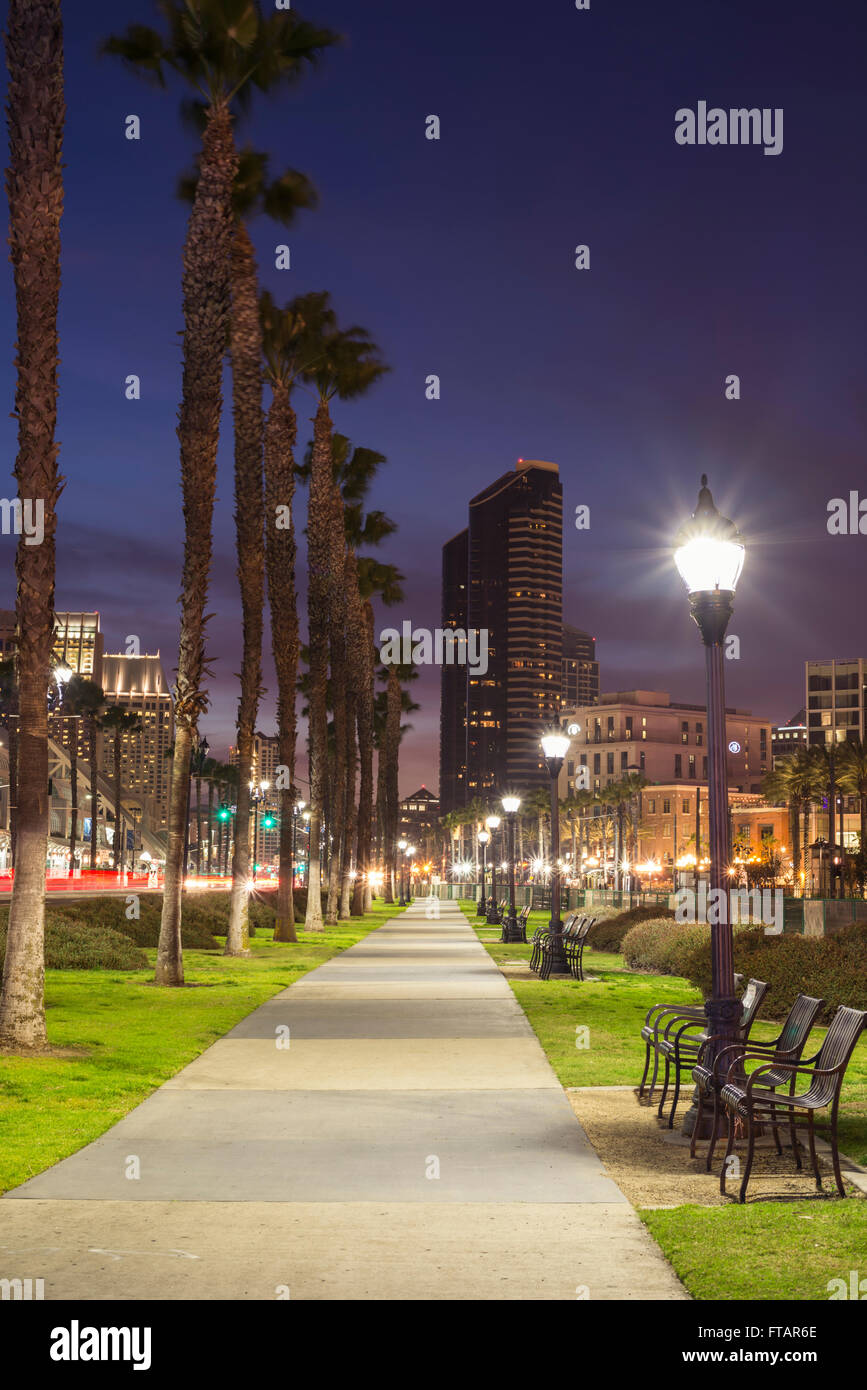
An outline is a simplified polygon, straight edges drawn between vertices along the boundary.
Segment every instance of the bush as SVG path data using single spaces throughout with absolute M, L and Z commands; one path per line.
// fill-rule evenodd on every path
M 588 940 L 589 947 L 595 951 L 618 952 L 622 951 L 625 934 L 636 924 L 651 920 L 673 919 L 673 911 L 650 906 L 636 906 L 627 910 L 615 913 L 597 921 L 590 933 Z
M 634 969 L 662 974 L 683 975 L 685 964 L 694 948 L 705 945 L 709 952 L 709 927 L 703 924 L 687 925 L 676 924 L 672 916 L 665 917 L 656 916 L 638 923 L 628 930 L 622 942 L 622 949 L 627 965 Z
M 829 936 L 818 938 L 792 934 L 766 936 L 762 927 L 750 927 L 735 931 L 735 968 L 747 978 L 754 977 L 768 982 L 772 1016 L 782 1020 L 799 993 L 808 994 L 826 1000 L 821 1017 L 826 1022 L 841 1004 L 867 1011 L 867 923 L 857 923 Z M 707 995 L 711 988 L 711 962 L 709 938 L 685 954 L 682 973 Z
M 138 970 L 147 968 L 148 963 L 144 952 L 136 947 L 127 935 L 98 924 L 93 925 L 69 919 L 49 909 L 46 914 L 45 933 L 45 964 L 48 968 L 73 970 L 80 969 Z M 3 909 L 0 925 L 0 968 L 5 956 L 8 909 Z
M 127 896 L 119 894 L 81 898 L 74 901 L 64 900 L 53 907 L 49 901 L 48 911 L 82 927 L 97 927 L 109 931 L 120 932 L 137 946 L 157 948 L 162 908 L 162 894 L 138 894 L 139 919 L 129 919 L 126 915 L 128 909 Z M 214 940 L 212 918 L 198 903 L 192 904 L 189 900 L 191 895 L 185 895 L 182 922 L 182 945 L 189 949 L 216 949 L 218 943 Z

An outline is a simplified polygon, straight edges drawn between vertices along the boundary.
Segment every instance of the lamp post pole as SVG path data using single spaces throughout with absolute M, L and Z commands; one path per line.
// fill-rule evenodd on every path
M 404 877 L 405 855 L 408 843 L 405 839 L 401 839 L 398 843 L 398 848 L 400 852 L 399 894 L 399 901 L 398 905 L 401 907 L 406 907 L 406 901 L 404 887 Z
M 490 839 L 490 833 L 486 830 L 480 830 L 478 833 L 478 841 L 482 847 L 481 884 L 481 895 L 477 907 L 477 916 L 486 916 L 487 912 L 486 901 L 486 880 L 487 866 L 486 857 L 487 845 Z
M 710 865 L 709 878 L 718 921 L 711 922 L 712 993 L 705 1004 L 709 1035 L 717 1039 L 710 1047 L 710 1066 L 723 1048 L 737 1040 L 741 1006 L 734 989 L 733 933 L 728 903 L 729 816 L 727 779 L 723 641 L 733 609 L 734 594 L 743 564 L 744 547 L 734 523 L 719 514 L 703 474 L 696 512 L 681 529 L 675 543 L 675 561 L 688 589 L 691 612 L 705 645 L 708 721 L 708 834 Z M 691 1134 L 696 1126 L 697 1106 L 695 1101 L 683 1120 L 682 1133 Z M 711 1115 L 701 1128 L 709 1130 L 713 1122 Z
M 416 853 L 416 849 L 413 845 L 408 845 L 405 854 L 407 869 L 407 881 L 406 892 L 407 906 L 412 902 L 412 861 L 413 857 Z
M 488 900 L 487 921 L 489 925 L 496 925 L 498 921 L 496 893 L 496 856 L 494 848 L 494 835 L 501 823 L 501 818 L 496 815 L 492 815 L 487 818 L 485 823 L 491 837 L 492 853 L 490 896 Z
M 521 803 L 519 798 L 515 796 L 504 796 L 501 801 L 507 817 L 509 834 L 509 912 L 503 927 L 501 941 L 508 942 L 517 940 L 519 935 L 516 913 L 515 870 L 515 818 Z
M 549 925 L 551 939 L 551 976 L 571 976 L 565 953 L 563 938 L 563 924 L 561 916 L 561 883 L 558 779 L 570 742 L 569 736 L 557 728 L 544 735 L 541 744 L 550 780 L 551 808 L 551 845 L 552 879 L 551 914 Z

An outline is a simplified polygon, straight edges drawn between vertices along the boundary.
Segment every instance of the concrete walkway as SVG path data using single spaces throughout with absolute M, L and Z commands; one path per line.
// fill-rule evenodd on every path
M 46 1298 L 331 1299 L 675 1299 L 687 1296 L 631 1207 L 602 1167 L 512 992 L 456 906 L 441 903 L 439 920 L 426 918 L 424 901 L 263 1005 L 94 1143 L 10 1193 L 0 1203 L 0 1276 L 44 1278 Z

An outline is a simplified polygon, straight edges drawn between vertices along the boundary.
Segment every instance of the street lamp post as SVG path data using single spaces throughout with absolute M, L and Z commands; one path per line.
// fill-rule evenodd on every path
M 296 873 L 296 839 L 297 817 L 301 814 L 305 807 L 306 803 L 300 800 L 293 804 L 292 821 L 291 864 L 291 882 L 294 890 L 294 886 Z
M 563 938 L 563 923 L 560 915 L 561 903 L 561 882 L 558 779 L 570 742 L 569 736 L 558 729 L 545 734 L 540 741 L 551 783 L 551 844 L 552 878 L 551 916 L 549 924 L 552 952 L 551 975 L 571 975 L 565 953 Z
M 416 852 L 416 846 L 408 845 L 405 852 L 405 856 L 407 863 L 407 889 L 406 891 L 407 905 L 412 902 L 412 859 Z
M 735 524 L 718 512 L 703 474 L 696 511 L 677 533 L 674 560 L 688 590 L 691 612 L 705 645 L 708 719 L 708 799 L 710 886 L 718 906 L 728 902 L 727 862 L 729 854 L 723 642 L 732 611 L 735 591 L 744 561 L 744 546 Z M 734 991 L 732 915 L 724 909 L 715 915 L 724 919 L 711 924 L 712 992 L 705 1005 L 709 1033 L 716 1041 L 710 1046 L 709 1066 L 722 1049 L 737 1040 L 740 1003 Z M 694 1104 L 684 1119 L 683 1133 L 692 1134 L 698 1109 Z
M 519 797 L 506 795 L 502 799 L 502 805 L 507 817 L 509 832 L 509 912 L 504 925 L 501 939 L 506 942 L 517 941 L 519 934 L 516 913 L 515 886 L 515 818 L 521 802 Z
M 400 852 L 399 895 L 399 901 L 398 905 L 401 907 L 406 907 L 406 901 L 404 887 L 404 878 L 405 854 L 409 843 L 404 839 L 398 840 L 398 848 Z
M 254 885 L 256 880 L 258 840 L 259 816 L 259 805 L 264 799 L 270 784 L 265 780 L 258 783 L 250 782 L 249 786 L 253 808 L 254 819 L 252 853 L 252 865 L 251 880 Z
M 487 829 L 490 833 L 492 846 L 491 883 L 490 895 L 488 900 L 487 921 L 489 925 L 496 925 L 498 921 L 496 891 L 496 857 L 493 844 L 494 835 L 501 823 L 501 818 L 495 814 L 486 818 L 485 824 Z
M 487 912 L 485 892 L 486 892 L 486 873 L 487 869 L 486 858 L 487 845 L 490 840 L 490 833 L 485 829 L 478 831 L 478 840 L 482 847 L 482 860 L 481 873 L 482 877 L 481 888 L 481 896 L 478 903 L 477 910 L 477 916 L 486 916 Z

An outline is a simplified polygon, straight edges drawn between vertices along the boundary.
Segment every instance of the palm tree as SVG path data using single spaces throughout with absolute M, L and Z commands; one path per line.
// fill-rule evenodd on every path
M 78 805 L 78 784 L 77 769 L 78 747 L 78 720 L 84 720 L 87 725 L 99 715 L 105 703 L 104 692 L 98 684 L 77 673 L 70 678 L 64 694 L 62 713 L 64 717 L 72 717 L 75 721 L 69 745 L 71 804 L 70 853 L 69 876 L 73 877 L 77 835 Z M 92 812 L 95 808 L 96 787 L 92 786 L 91 791 Z M 93 828 L 94 817 L 92 813 L 90 823 Z
M 841 747 L 838 760 L 838 784 L 842 792 L 859 797 L 859 812 L 860 816 L 859 835 L 860 840 L 859 853 L 863 857 L 867 848 L 867 740 L 858 737 L 847 741 Z
M 317 324 L 323 303 L 322 296 L 300 297 L 280 310 L 266 291 L 260 298 L 265 374 L 272 393 L 265 423 L 264 446 L 266 564 L 271 622 L 272 649 L 277 677 L 277 730 L 280 764 L 288 768 L 294 784 L 297 727 L 295 702 L 299 655 L 299 628 L 295 574 L 296 552 L 294 513 L 295 473 L 294 453 L 297 436 L 297 421 L 291 397 L 307 352 L 306 324 L 311 320 Z M 292 821 L 297 794 L 293 784 L 280 789 L 279 877 L 274 940 L 296 942 L 292 874 Z
M 129 711 L 122 706 L 116 705 L 108 708 L 99 720 L 100 727 L 106 732 L 113 732 L 114 810 L 114 833 L 112 849 L 112 866 L 115 872 L 122 872 L 124 855 L 123 840 L 121 768 L 122 741 L 124 737 L 141 728 L 141 720 L 137 713 Z
M 386 371 L 368 334 L 358 327 L 339 331 L 326 294 L 322 296 L 321 343 L 302 375 L 315 389 L 317 401 L 310 465 L 307 536 L 309 581 L 308 586 L 310 784 L 311 813 L 306 930 L 322 932 L 320 838 L 328 773 L 327 681 L 329 649 L 333 665 L 345 660 L 346 601 L 343 587 L 345 563 L 345 534 L 342 503 L 333 477 L 333 429 L 329 405 L 334 398 L 351 399 L 367 391 Z M 340 846 L 345 806 L 345 745 L 346 711 L 341 697 L 346 681 L 335 680 L 335 751 L 330 832 L 333 845 Z M 336 921 L 336 894 L 329 893 L 327 919 Z
M 9 73 L 6 101 L 10 156 L 6 181 L 10 218 L 8 238 L 14 277 L 17 319 L 15 416 L 18 422 L 18 445 L 14 471 L 20 500 L 37 500 L 44 509 L 44 538 L 40 545 L 30 545 L 22 531 L 17 548 L 17 666 L 20 716 L 15 874 L 8 923 L 0 1005 L 0 1045 L 26 1051 L 46 1044 L 44 1005 L 44 893 L 49 822 L 48 783 L 48 721 L 46 681 L 54 638 L 54 610 L 56 505 L 62 485 L 56 441 L 58 342 L 57 317 L 60 286 L 60 224 L 63 206 L 62 154 L 65 112 L 63 85 L 63 36 L 60 0 L 9 0 L 5 54 Z
M 240 795 L 233 862 L 233 874 L 225 955 L 245 954 L 249 941 L 248 888 L 250 865 L 250 779 L 252 775 L 253 747 L 260 694 L 265 575 L 264 420 L 262 404 L 263 329 L 260 314 L 258 276 L 254 250 L 246 223 L 261 210 L 288 227 L 300 207 L 314 207 L 316 195 L 307 178 L 291 169 L 273 183 L 268 183 L 268 156 L 248 148 L 241 152 L 233 193 L 235 228 L 231 265 L 232 308 L 229 347 L 232 377 L 235 442 L 235 513 L 238 574 L 242 606 L 242 657 L 237 739 Z M 193 202 L 198 176 L 195 172 L 181 180 L 179 192 L 183 199 Z
M 800 748 L 794 753 L 780 760 L 774 769 L 765 776 L 762 783 L 762 790 L 767 800 L 773 804 L 786 804 L 788 808 L 794 873 L 796 884 L 800 878 L 801 864 L 806 871 L 806 844 L 808 837 L 808 810 L 816 779 L 815 764 L 807 748 Z M 804 824 L 804 847 L 802 856 L 801 841 L 801 821 L 802 813 Z
M 14 658 L 10 657 L 0 662 L 0 723 L 7 733 L 9 773 L 9 827 L 11 860 L 14 866 L 17 822 L 17 792 L 18 730 L 19 721 L 18 706 L 19 697 Z
M 178 427 L 185 526 L 185 548 L 181 602 L 181 627 L 175 703 L 176 749 L 173 761 L 163 906 L 155 982 L 175 986 L 183 984 L 183 961 L 180 931 L 186 808 L 190 759 L 200 717 L 209 702 L 203 683 L 205 672 L 205 613 L 212 553 L 212 526 L 222 393 L 222 362 L 228 338 L 231 309 L 231 258 L 236 226 L 231 202 L 239 163 L 233 132 L 233 108 L 246 107 L 254 87 L 264 92 L 290 81 L 334 36 L 299 19 L 290 11 L 274 11 L 266 16 L 257 0 L 158 0 L 166 32 L 135 24 L 122 36 L 109 39 L 103 47 L 144 76 L 165 86 L 167 71 L 179 77 L 194 93 L 193 106 L 204 111 L 204 127 L 197 165 L 199 175 L 184 248 L 183 271 L 184 320 L 182 397 Z

